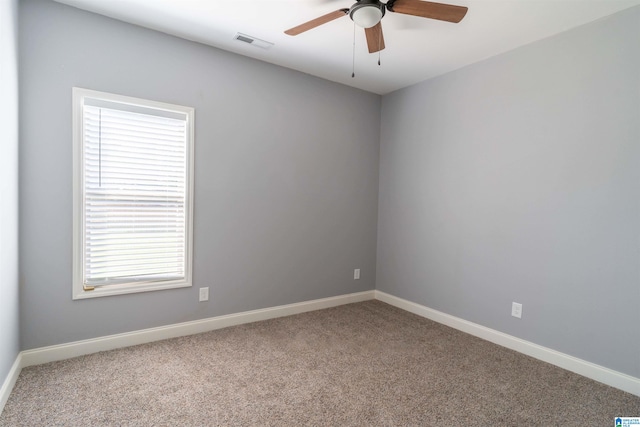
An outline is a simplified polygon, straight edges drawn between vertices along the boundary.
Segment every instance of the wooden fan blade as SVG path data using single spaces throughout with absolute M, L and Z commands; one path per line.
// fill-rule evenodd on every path
M 417 0 L 395 0 L 391 6 L 387 5 L 387 9 L 393 12 L 405 14 L 439 20 L 455 23 L 460 22 L 466 14 L 468 9 L 467 7 Z
M 382 29 L 381 22 L 377 22 L 379 23 L 374 26 L 369 28 L 365 28 L 365 32 L 368 46 L 369 53 L 374 53 L 383 50 L 385 47 L 383 34 Z
M 349 9 L 340 9 L 317 18 L 285 31 L 285 34 L 289 35 L 294 36 L 312 29 L 336 19 L 346 15 Z

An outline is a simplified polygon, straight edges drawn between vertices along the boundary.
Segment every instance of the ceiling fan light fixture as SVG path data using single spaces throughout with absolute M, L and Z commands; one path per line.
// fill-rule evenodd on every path
M 349 12 L 350 17 L 355 24 L 363 28 L 370 28 L 379 23 L 384 14 L 384 5 L 376 1 L 372 1 L 360 0 L 360 2 L 354 5 Z

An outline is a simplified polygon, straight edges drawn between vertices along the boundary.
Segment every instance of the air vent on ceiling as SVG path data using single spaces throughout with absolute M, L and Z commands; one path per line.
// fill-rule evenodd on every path
M 241 33 L 237 33 L 233 39 L 258 47 L 265 49 L 268 49 L 275 44 Z

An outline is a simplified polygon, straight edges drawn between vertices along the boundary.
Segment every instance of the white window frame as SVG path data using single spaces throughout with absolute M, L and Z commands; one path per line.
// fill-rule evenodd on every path
M 75 87 L 72 90 L 73 169 L 73 261 L 72 296 L 73 300 L 115 295 L 152 291 L 192 286 L 193 199 L 194 127 L 194 108 L 113 94 Z M 185 278 L 178 280 L 151 281 L 142 283 L 134 282 L 91 287 L 86 287 L 84 283 L 85 222 L 84 209 L 84 146 L 83 111 L 86 98 L 123 104 L 129 106 L 181 114 L 186 118 L 186 155 L 187 159 L 186 178 L 185 223 L 186 228 L 185 243 Z

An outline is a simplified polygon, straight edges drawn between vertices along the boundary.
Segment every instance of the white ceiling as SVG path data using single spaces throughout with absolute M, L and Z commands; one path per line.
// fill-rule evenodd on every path
M 469 7 L 467 15 L 459 24 L 455 24 L 389 12 L 382 19 L 386 48 L 381 53 L 381 67 L 377 64 L 378 54 L 368 54 L 363 28 L 356 28 L 354 59 L 354 23 L 346 16 L 296 36 L 284 35 L 285 30 L 330 12 L 351 6 L 355 0 L 55 0 L 69 5 L 264 61 L 379 94 L 384 94 L 445 73 L 589 22 L 639 4 L 640 0 L 441 0 L 439 1 Z M 274 43 L 270 49 L 264 49 L 233 39 L 238 32 Z M 350 77 L 355 58 L 355 78 Z

